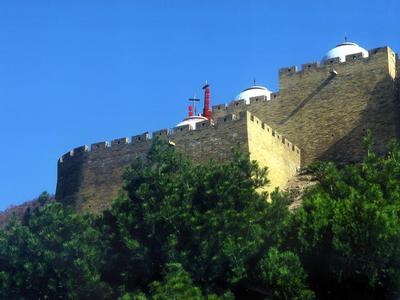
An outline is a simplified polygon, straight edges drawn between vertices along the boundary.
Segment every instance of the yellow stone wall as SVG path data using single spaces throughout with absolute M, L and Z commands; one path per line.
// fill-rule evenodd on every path
M 248 140 L 250 159 L 258 161 L 259 165 L 263 167 L 268 167 L 270 183 L 266 190 L 270 192 L 274 190 L 277 187 L 283 188 L 291 177 L 292 177 L 299 171 L 301 160 L 301 150 L 280 134 L 256 117 L 247 112 L 245 112 L 247 120 Z

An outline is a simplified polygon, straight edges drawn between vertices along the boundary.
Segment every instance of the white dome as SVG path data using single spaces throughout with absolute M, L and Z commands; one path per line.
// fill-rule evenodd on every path
M 176 127 L 187 125 L 189 125 L 190 129 L 195 130 L 196 126 L 195 124 L 200 122 L 208 120 L 208 119 L 202 116 L 192 116 L 184 119 L 183 121 L 176 125 Z
M 369 55 L 368 51 L 358 45 L 354 43 L 349 42 L 345 42 L 343 43 L 338 45 L 325 54 L 325 55 L 322 59 L 322 63 L 326 60 L 334 58 L 339 57 L 340 61 L 343 62 L 345 61 L 345 56 L 348 55 L 359 53 L 361 52 L 363 57 L 368 57 Z
M 271 91 L 269 91 L 266 87 L 260 86 L 253 86 L 243 90 L 241 93 L 236 96 L 234 100 L 236 101 L 239 100 L 245 100 L 246 104 L 250 104 L 250 98 L 262 96 L 266 96 L 266 99 L 269 100 L 271 99 Z

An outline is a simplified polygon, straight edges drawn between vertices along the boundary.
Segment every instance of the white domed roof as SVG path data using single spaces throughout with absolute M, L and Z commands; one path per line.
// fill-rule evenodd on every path
M 236 101 L 239 100 L 245 100 L 247 105 L 248 104 L 250 103 L 250 98 L 261 96 L 266 96 L 266 99 L 269 100 L 271 99 L 271 91 L 270 91 L 265 87 L 255 85 L 248 88 L 244 89 L 241 93 L 236 96 L 234 100 Z
M 368 57 L 369 55 L 368 51 L 356 44 L 351 42 L 345 42 L 338 45 L 325 54 L 325 55 L 322 59 L 322 63 L 326 60 L 334 58 L 339 57 L 341 62 L 345 62 L 345 56 L 348 55 L 359 53 L 361 52 L 363 56 L 364 57 Z
M 187 125 L 189 125 L 190 129 L 195 130 L 196 126 L 195 124 L 200 122 L 208 120 L 208 119 L 202 116 L 192 116 L 185 118 L 183 121 L 176 125 L 176 127 Z

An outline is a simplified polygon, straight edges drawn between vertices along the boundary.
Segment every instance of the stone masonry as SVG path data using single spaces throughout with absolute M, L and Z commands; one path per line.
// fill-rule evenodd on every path
M 248 105 L 243 101 L 235 101 L 228 105 L 222 104 L 213 106 L 212 112 L 213 124 L 206 121 L 196 124 L 195 131 L 186 126 L 162 130 L 152 133 L 152 137 L 160 137 L 173 142 L 178 150 L 184 152 L 196 163 L 202 163 L 210 159 L 221 161 L 229 159 L 232 147 L 239 147 L 262 166 L 268 166 L 271 184 L 268 188 L 269 192 L 276 187 L 283 188 L 299 169 L 317 160 L 330 160 L 340 163 L 358 162 L 364 154 L 362 140 L 368 129 L 372 130 L 377 150 L 383 153 L 385 145 L 390 138 L 400 138 L 399 80 L 400 66 L 397 55 L 388 46 L 369 50 L 369 58 L 363 58 L 361 54 L 349 55 L 344 63 L 332 58 L 321 66 L 316 62 L 304 64 L 299 72 L 295 66 L 279 69 L 279 91 L 272 94 L 272 100 L 268 101 L 261 97 L 251 98 Z M 58 176 L 56 198 L 64 202 L 74 203 L 79 211 L 90 210 L 98 213 L 108 207 L 122 185 L 121 176 L 125 168 L 138 157 L 143 157 L 150 147 L 152 139 L 148 133 L 129 138 L 114 139 L 111 143 L 103 142 L 77 148 L 63 155 L 58 162 Z
M 400 128 L 399 107 L 399 102 L 396 96 L 395 80 L 396 76 L 396 54 L 388 47 L 369 50 L 369 58 L 362 58 L 361 54 L 350 55 L 343 64 L 335 60 L 329 61 L 322 66 L 315 63 L 303 64 L 300 72 L 295 66 L 280 69 L 279 73 L 280 89 L 278 93 L 273 94 L 271 100 L 252 98 L 249 106 L 242 101 L 234 102 L 227 106 L 223 104 L 213 106 L 213 116 L 218 118 L 228 113 L 236 113 L 243 110 L 247 110 L 283 134 L 302 149 L 302 165 L 307 165 L 316 160 L 331 160 L 344 163 L 360 160 L 363 154 L 362 140 L 366 133 L 366 129 L 371 129 L 374 135 L 378 151 L 382 152 L 386 143 L 390 138 L 399 137 Z
M 197 123 L 196 130 L 189 130 L 188 126 L 177 127 L 172 130 L 165 129 L 151 133 L 152 137 L 166 139 L 176 145 L 177 150 L 185 153 L 196 163 L 201 163 L 205 157 L 217 161 L 224 161 L 230 158 L 234 147 L 238 147 L 252 159 L 258 160 L 261 166 L 269 166 L 271 184 L 267 190 L 271 190 L 278 186 L 283 186 L 289 179 L 295 175 L 300 166 L 301 153 L 300 149 L 247 111 L 243 111 L 237 115 L 231 114 L 218 119 L 212 127 L 208 121 Z M 130 138 L 123 138 L 114 140 L 109 144 L 103 142 L 77 148 L 63 155 L 58 162 L 58 177 L 56 198 L 65 202 L 74 204 L 79 211 L 89 210 L 98 213 L 108 207 L 122 185 L 122 176 L 124 169 L 132 163 L 137 157 L 144 157 L 151 145 L 152 141 L 147 133 Z

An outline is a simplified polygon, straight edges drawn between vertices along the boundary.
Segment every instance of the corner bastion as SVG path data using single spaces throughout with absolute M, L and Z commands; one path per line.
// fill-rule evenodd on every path
M 151 145 L 152 141 L 155 137 L 166 139 L 174 144 L 178 150 L 186 154 L 196 163 L 205 163 L 211 159 L 217 161 L 224 161 L 231 158 L 232 148 L 237 146 L 253 160 L 257 160 L 262 167 L 268 166 L 271 183 L 266 189 L 270 191 L 277 187 L 283 187 L 290 178 L 294 176 L 300 167 L 301 155 L 300 148 L 252 114 L 246 111 L 235 114 L 227 114 L 220 118 L 216 119 L 213 125 L 206 121 L 198 123 L 193 131 L 188 125 L 156 131 L 151 134 L 146 133 L 128 138 L 124 137 L 107 142 L 95 143 L 90 146 L 85 145 L 74 149 L 63 155 L 58 162 L 58 176 L 56 194 L 56 199 L 69 203 L 73 203 L 79 211 L 89 210 L 98 213 L 109 207 L 118 190 L 122 185 L 122 176 L 124 169 L 132 163 L 136 158 L 144 157 Z

